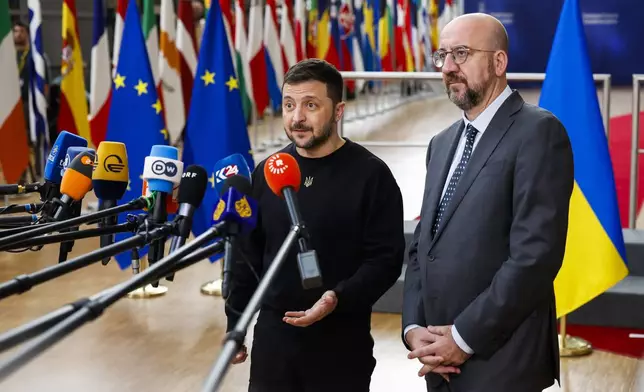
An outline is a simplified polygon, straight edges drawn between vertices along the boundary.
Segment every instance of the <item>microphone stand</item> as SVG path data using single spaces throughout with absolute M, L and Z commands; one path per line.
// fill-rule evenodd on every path
M 136 220 L 119 224 L 115 226 L 96 228 L 51 235 L 44 235 L 18 242 L 6 247 L 0 247 L 0 251 L 4 251 L 50 244 L 67 241 L 71 241 L 89 238 L 109 234 L 121 233 L 130 231 L 135 232 L 141 223 L 141 220 L 135 217 Z
M 38 226 L 26 231 L 0 238 L 0 247 L 11 245 L 15 242 L 22 241 L 30 237 L 49 233 L 81 225 L 82 224 L 96 221 L 107 216 L 119 214 L 128 211 L 142 209 L 150 204 L 154 203 L 154 198 L 141 197 L 120 206 L 62 221 L 49 224 L 45 226 Z
M 254 315 L 259 309 L 261 303 L 267 291 L 284 261 L 290 249 L 296 242 L 301 231 L 302 227 L 298 225 L 293 225 L 290 231 L 264 276 L 261 280 L 258 286 L 233 330 L 226 335 L 222 351 L 210 374 L 201 392 L 208 392 L 217 391 L 221 384 L 224 376 L 227 371 L 231 361 L 238 351 L 243 343 L 248 327 Z
M 48 227 L 54 223 L 52 222 L 48 222 L 46 223 L 37 223 L 37 225 L 28 224 L 28 225 L 13 226 L 12 228 L 6 229 L 0 231 L 0 238 L 8 237 L 8 236 L 32 230 L 37 227 Z
M 28 215 L 0 217 L 0 225 L 8 224 L 12 225 L 19 224 L 30 224 L 35 222 L 38 220 L 38 216 L 34 214 Z
M 173 253 L 163 258 L 149 268 L 100 297 L 93 300 L 90 299 L 72 314 L 27 345 L 14 356 L 0 363 L 0 380 L 3 380 L 62 339 L 86 323 L 99 317 L 105 309 L 127 295 L 131 291 L 141 286 L 152 277 L 158 279 L 178 261 L 198 248 L 203 244 L 220 236 L 226 222 L 221 222 L 212 227 L 189 243 L 178 249 Z
M 9 205 L 4 207 L 0 207 L 0 214 L 5 214 L 22 213 L 26 212 L 27 213 L 38 213 L 43 207 L 45 203 L 31 203 L 29 204 L 13 205 Z
M 74 244 L 74 240 L 61 242 L 59 249 L 59 257 L 58 262 L 61 263 L 67 260 L 68 253 L 71 252 Z M 72 218 L 80 217 L 81 215 L 82 200 L 71 203 L 69 208 L 71 213 Z M 61 230 L 61 232 L 71 232 L 78 231 L 78 226 L 74 227 Z
M 28 323 L 8 331 L 0 335 L 0 352 L 7 351 L 24 342 L 45 332 L 70 316 L 91 301 L 95 301 L 127 283 L 126 281 L 105 290 L 89 298 L 80 299 L 64 306 Z M 190 266 L 200 261 L 208 258 L 213 254 L 220 253 L 224 247 L 223 242 L 220 240 L 193 252 L 174 265 L 161 272 L 153 276 L 146 278 L 145 282 L 141 283 L 140 287 L 147 285 L 159 279 L 167 273 L 173 273 Z
M 43 269 L 27 275 L 20 275 L 9 281 L 0 284 L 0 299 L 17 294 L 21 294 L 29 290 L 34 286 L 56 278 L 68 273 L 102 260 L 106 256 L 114 256 L 134 247 L 141 246 L 155 239 L 164 237 L 174 232 L 174 225 L 169 223 L 150 230 L 136 233 L 133 237 L 124 240 L 103 248 L 98 249 L 70 260 Z

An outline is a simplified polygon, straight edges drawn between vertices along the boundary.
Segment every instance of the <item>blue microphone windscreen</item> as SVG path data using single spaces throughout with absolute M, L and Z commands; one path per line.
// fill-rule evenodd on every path
M 150 156 L 160 157 L 164 158 L 173 159 L 178 159 L 179 153 L 177 148 L 175 147 L 163 145 L 153 145 L 151 149 Z
M 213 225 L 223 221 L 238 223 L 240 225 L 241 233 L 247 233 L 254 229 L 257 224 L 258 210 L 257 202 L 249 196 L 239 191 L 235 187 L 231 186 L 227 190 L 221 197 L 218 203 L 215 207 L 213 215 Z
M 149 157 L 155 157 L 178 160 L 179 152 L 177 148 L 175 147 L 164 145 L 153 145 Z M 148 184 L 148 189 L 153 192 L 163 192 L 170 195 L 173 191 L 174 184 L 172 182 L 160 179 L 150 179 L 146 180 Z M 173 167 L 171 170 L 167 167 L 166 170 L 170 170 L 166 174 L 170 175 L 174 174 L 170 171 L 177 169 L 177 167 Z M 158 174 L 155 165 L 154 161 L 152 171 Z M 162 169 L 166 166 L 162 165 L 160 166 Z
M 245 177 L 250 181 L 251 175 L 250 169 L 243 155 L 235 153 L 220 160 L 216 163 L 213 170 L 215 181 L 215 187 L 217 194 L 221 195 L 225 180 L 233 176 L 238 175 Z
M 60 184 L 62 180 L 62 171 L 64 164 L 67 151 L 70 147 L 87 147 L 88 143 L 87 140 L 79 136 L 62 130 L 57 138 L 48 156 L 44 172 L 44 177 L 46 181 L 56 184 Z
M 64 171 L 78 154 L 85 151 L 90 151 L 95 154 L 95 150 L 91 149 L 87 147 L 82 147 L 74 146 L 68 148 L 65 157 L 63 165 L 63 168 L 60 175 L 64 175 Z

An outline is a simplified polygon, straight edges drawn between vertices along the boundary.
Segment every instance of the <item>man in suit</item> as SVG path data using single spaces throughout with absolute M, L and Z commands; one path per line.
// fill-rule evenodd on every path
M 403 342 L 410 351 L 408 358 L 421 361 L 419 376 L 425 376 L 428 390 L 434 392 L 540 392 L 559 379 L 559 355 L 553 282 L 562 264 L 567 234 L 569 202 L 573 186 L 573 162 L 571 146 L 565 128 L 552 113 L 527 103 L 507 85 L 508 37 L 503 25 L 496 19 L 487 14 L 466 14 L 451 21 L 441 32 L 440 46 L 434 55 L 434 64 L 441 69 L 448 98 L 463 111 L 462 118 L 430 140 L 426 156 L 426 179 L 421 216 L 409 252 L 409 262 L 405 279 L 403 319 Z

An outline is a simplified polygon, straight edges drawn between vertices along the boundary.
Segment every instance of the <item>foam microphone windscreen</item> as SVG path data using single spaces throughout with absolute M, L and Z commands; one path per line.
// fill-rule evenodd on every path
M 96 196 L 102 200 L 120 200 L 126 192 L 129 180 L 129 170 L 127 152 L 125 144 L 118 142 L 103 141 L 99 144 L 94 162 L 92 177 L 92 181 Z
M 61 194 L 66 195 L 77 201 L 81 200 L 92 188 L 92 173 L 95 154 L 89 150 L 81 153 L 74 158 L 66 169 L 62 179 L 60 190 Z
M 88 143 L 87 140 L 77 135 L 65 131 L 61 131 L 51 149 L 46 162 L 44 173 L 44 177 L 46 181 L 56 184 L 60 184 L 63 176 L 62 171 L 64 164 L 67 151 L 70 147 L 87 147 Z
M 176 147 L 161 145 L 153 145 L 149 156 L 145 158 L 144 167 L 143 179 L 147 181 L 148 187 L 152 192 L 162 192 L 170 195 L 173 191 L 174 184 L 179 184 L 183 168 L 183 162 L 178 160 L 179 152 Z
M 240 175 L 235 175 L 225 179 L 222 189 L 219 200 L 214 210 L 212 223 L 217 224 L 223 221 L 231 223 L 235 222 L 241 226 L 241 233 L 246 233 L 257 225 L 257 202 L 252 198 L 251 193 L 252 187 L 249 179 Z
M 198 165 L 190 165 L 185 169 L 179 186 L 178 203 L 182 204 L 186 203 L 195 207 L 199 208 L 204 197 L 208 183 L 208 175 L 205 169 Z
M 224 181 L 229 177 L 236 175 L 244 176 L 250 179 L 251 175 L 250 169 L 243 155 L 238 153 L 234 153 L 218 161 L 214 166 L 214 171 L 215 189 L 217 194 L 221 194 Z
M 287 153 L 281 152 L 271 155 L 267 160 L 264 167 L 264 175 L 267 183 L 272 192 L 279 196 L 282 196 L 282 190 L 286 187 L 292 187 L 296 193 L 299 189 L 301 184 L 301 174 L 299 166 L 297 162 L 293 156 Z
M 250 180 L 246 177 L 242 175 L 234 175 L 227 178 L 223 183 L 220 193 L 220 197 L 223 197 L 226 193 L 231 187 L 236 189 L 240 193 L 244 195 L 250 196 L 252 193 L 252 186 Z

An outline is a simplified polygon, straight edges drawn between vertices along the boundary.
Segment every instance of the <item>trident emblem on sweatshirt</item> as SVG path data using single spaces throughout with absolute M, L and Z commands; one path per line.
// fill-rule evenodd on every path
M 313 177 L 311 176 L 309 176 L 305 178 L 304 185 L 306 187 L 310 187 L 313 183 Z

